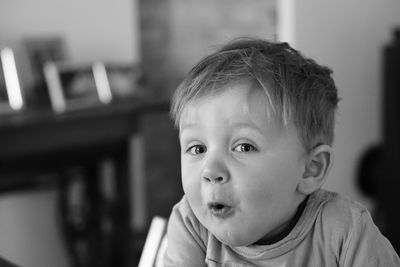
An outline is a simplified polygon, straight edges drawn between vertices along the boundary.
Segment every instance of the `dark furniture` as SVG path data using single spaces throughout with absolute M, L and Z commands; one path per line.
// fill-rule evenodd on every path
M 61 224 L 68 249 L 72 257 L 72 266 L 128 266 L 132 264 L 132 254 L 131 215 L 131 186 L 129 176 L 129 155 L 129 143 L 131 137 L 140 132 L 139 123 L 142 115 L 154 112 L 168 113 L 168 103 L 151 101 L 133 97 L 107 105 L 89 107 L 60 114 L 56 114 L 49 110 L 32 110 L 13 115 L 0 117 L 0 191 L 4 192 L 12 190 L 31 189 L 39 186 L 55 186 L 60 189 L 60 204 Z M 83 170 L 85 178 L 85 198 L 84 209 L 82 213 L 83 222 L 78 225 L 74 224 L 70 217 L 74 212 L 68 205 L 69 170 L 74 166 L 78 166 Z M 115 199 L 111 202 L 105 201 L 101 194 L 98 170 L 98 163 L 105 158 L 111 158 L 115 165 Z M 42 173 L 55 173 L 54 179 L 44 179 Z M 103 223 L 106 217 L 109 226 L 105 229 Z
M 400 147 L 400 123 L 399 119 L 400 111 L 400 77 L 399 73 L 400 67 L 400 28 L 396 28 L 393 33 L 393 39 L 389 44 L 384 47 L 383 54 L 383 132 L 384 139 L 383 148 L 383 160 L 384 172 L 382 177 L 379 177 L 378 182 L 379 197 L 378 202 L 385 216 L 385 233 L 392 243 L 398 254 L 400 254 L 400 219 L 398 202 L 400 194 L 400 159 L 399 155 Z

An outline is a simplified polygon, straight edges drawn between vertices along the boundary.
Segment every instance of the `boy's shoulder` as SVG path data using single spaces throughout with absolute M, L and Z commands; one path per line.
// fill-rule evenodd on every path
M 183 196 L 180 201 L 175 204 L 173 208 L 173 212 L 180 214 L 183 217 L 194 217 L 194 214 L 191 208 L 187 199 L 186 195 L 183 195 Z
M 374 223 L 372 218 L 367 208 L 358 202 L 342 196 L 336 193 L 322 190 L 314 196 L 324 203 L 317 214 L 315 222 L 315 229 L 319 227 L 318 231 L 333 250 L 338 252 L 337 256 L 340 261 L 340 266 L 400 266 L 400 260 L 398 256 L 387 238 L 383 236 L 378 228 Z
M 169 218 L 168 227 L 168 231 L 170 236 L 178 237 L 180 238 L 184 236 L 188 237 L 189 235 L 191 239 L 196 240 L 197 244 L 201 247 L 203 251 L 206 251 L 206 245 L 209 234 L 206 228 L 202 226 L 192 210 L 185 194 L 180 201 L 173 207 L 171 214 Z
M 331 221 L 335 219 L 341 221 L 346 224 L 356 221 L 365 213 L 369 214 L 368 209 L 362 204 L 356 201 L 342 195 L 338 193 L 330 191 L 323 189 L 321 189 L 311 196 L 311 198 L 315 198 L 316 201 L 322 203 L 321 212 L 321 216 L 326 219 Z
M 342 195 L 338 193 L 330 191 L 323 189 L 321 189 L 311 196 L 312 201 L 315 201 L 320 204 L 320 210 L 318 213 L 318 219 L 321 220 L 322 225 L 325 225 L 334 231 L 338 231 L 342 232 L 351 231 L 353 227 L 357 225 L 360 220 L 364 217 L 371 218 L 368 210 L 365 206 L 360 203 Z
M 195 215 L 187 199 L 186 195 L 184 195 L 180 201 L 174 206 L 171 214 L 170 219 L 172 218 L 179 221 L 179 224 L 183 225 L 186 228 L 190 231 L 199 235 L 204 242 L 209 234 L 207 230 L 201 224 Z
M 351 240 L 363 232 L 368 231 L 374 224 L 368 209 L 360 203 L 337 193 L 321 189 L 310 197 L 313 202 L 318 203 L 318 210 L 315 214 L 314 225 L 314 230 L 317 230 L 322 236 L 332 247 L 335 250 L 346 247 Z

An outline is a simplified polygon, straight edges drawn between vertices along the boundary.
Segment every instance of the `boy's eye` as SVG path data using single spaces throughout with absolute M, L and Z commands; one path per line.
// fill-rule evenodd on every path
M 192 146 L 186 151 L 194 155 L 201 154 L 206 152 L 206 147 L 202 145 L 194 145 Z
M 256 150 L 256 149 L 253 145 L 246 143 L 241 143 L 243 144 L 238 144 L 233 150 L 237 152 L 251 152 Z

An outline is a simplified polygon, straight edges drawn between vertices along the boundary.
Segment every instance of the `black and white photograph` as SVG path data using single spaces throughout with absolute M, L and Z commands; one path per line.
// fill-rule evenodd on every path
M 24 40 L 24 43 L 30 65 L 30 67 L 33 77 L 34 83 L 39 84 L 43 84 L 44 80 L 43 68 L 46 62 L 55 62 L 64 61 L 67 59 L 66 48 L 65 40 L 60 36 L 41 36 L 35 38 L 31 37 Z
M 88 63 L 86 64 L 80 64 L 47 62 L 44 66 L 44 70 L 45 78 L 49 92 L 51 103 L 55 112 L 63 112 L 69 110 L 82 109 L 101 104 L 101 99 L 99 91 L 99 82 L 105 79 L 95 75 L 93 64 Z
M 10 0 L 0 2 L 0 174 L 0 265 L 35 267 L 143 267 L 200 266 L 353 267 L 376 266 L 400 267 L 400 141 L 400 1 L 390 0 L 300 0 L 94 0 L 90 1 Z
M 141 84 L 140 83 L 143 75 L 140 66 L 134 64 L 110 63 L 105 63 L 106 73 L 110 88 L 113 98 L 118 99 L 123 99 L 130 96 L 134 96 L 140 89 Z

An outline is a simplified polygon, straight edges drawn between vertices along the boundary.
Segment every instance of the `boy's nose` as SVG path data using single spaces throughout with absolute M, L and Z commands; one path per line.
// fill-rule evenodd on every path
M 203 176 L 203 179 L 207 181 L 207 182 L 211 182 L 213 184 L 221 183 L 225 183 L 227 181 L 226 177 L 222 176 L 215 176 L 209 175 L 207 176 Z
M 221 183 L 225 183 L 229 181 L 229 173 L 225 165 L 221 161 L 215 160 L 210 160 L 206 162 L 202 171 L 202 179 L 206 182 L 211 182 L 212 184 Z

